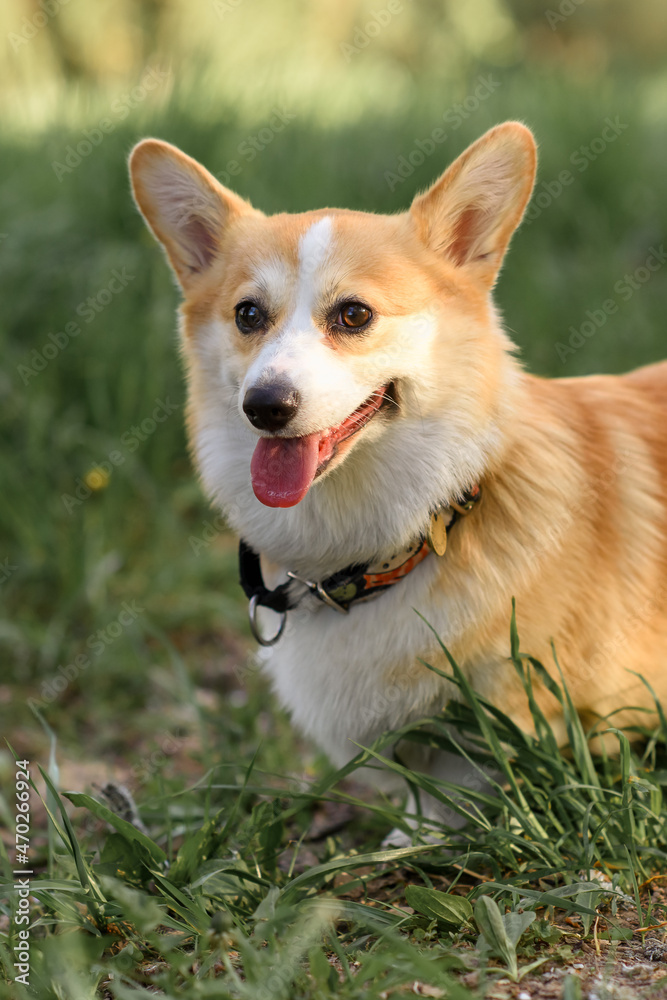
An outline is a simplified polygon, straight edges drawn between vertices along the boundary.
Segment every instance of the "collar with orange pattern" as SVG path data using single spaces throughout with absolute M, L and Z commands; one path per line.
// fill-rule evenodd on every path
M 239 544 L 239 564 L 241 585 L 250 602 L 249 608 L 250 626 L 255 639 L 262 645 L 273 645 L 279 639 L 284 627 L 287 612 L 297 606 L 309 590 L 320 600 L 342 614 L 346 614 L 352 604 L 379 594 L 403 579 L 433 551 L 440 556 L 444 555 L 449 532 L 460 517 L 469 513 L 481 499 L 481 488 L 476 485 L 465 492 L 459 502 L 450 502 L 432 513 L 428 531 L 408 547 L 381 561 L 360 565 L 351 565 L 321 581 L 308 580 L 291 571 L 286 574 L 290 579 L 271 590 L 264 585 L 259 556 L 243 539 Z M 261 634 L 255 617 L 259 606 L 269 608 L 282 616 L 277 634 L 267 639 Z M 295 594 L 294 582 L 302 584 L 306 589 L 298 588 Z

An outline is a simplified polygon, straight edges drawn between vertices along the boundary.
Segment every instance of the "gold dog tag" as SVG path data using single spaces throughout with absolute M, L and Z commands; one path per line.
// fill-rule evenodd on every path
M 438 511 L 431 514 L 430 524 L 427 537 L 427 541 L 432 549 L 438 556 L 444 556 L 447 546 L 447 523 L 442 511 Z

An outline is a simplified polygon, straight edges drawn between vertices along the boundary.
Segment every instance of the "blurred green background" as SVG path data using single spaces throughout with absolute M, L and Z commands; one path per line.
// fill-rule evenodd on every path
M 645 280 L 645 260 L 667 240 L 667 6 L 663 0 L 560 0 L 550 5 L 522 0 L 197 0 L 97 0 L 5 0 L 0 10 L 1 61 L 0 214 L 0 727 L 22 750 L 40 733 L 28 700 L 34 698 L 71 755 L 123 759 L 135 731 L 178 700 L 185 676 L 173 674 L 175 651 L 183 657 L 200 689 L 213 692 L 230 741 L 254 740 L 262 717 L 236 692 L 244 686 L 245 610 L 235 579 L 235 541 L 219 529 L 192 473 L 183 436 L 183 389 L 175 337 L 176 289 L 130 198 L 125 161 L 133 142 L 149 133 L 176 143 L 265 211 L 309 209 L 329 204 L 385 212 L 403 209 L 467 144 L 496 122 L 517 117 L 534 129 L 540 146 L 539 180 L 528 221 L 516 236 L 496 293 L 507 324 L 529 369 L 550 376 L 621 370 L 666 356 L 667 268 L 662 265 Z M 124 602 L 138 610 L 131 625 L 116 626 Z M 600 307 L 610 298 L 619 307 L 609 316 Z M 436 128 L 447 133 L 437 145 L 430 137 Z

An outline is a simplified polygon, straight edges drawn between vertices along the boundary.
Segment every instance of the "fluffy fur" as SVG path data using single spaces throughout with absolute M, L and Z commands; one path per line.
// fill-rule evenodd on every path
M 402 583 L 342 616 L 310 598 L 288 616 L 288 627 L 264 664 L 279 697 L 297 723 L 339 765 L 384 730 L 437 711 L 455 691 L 420 663 L 421 658 L 445 669 L 442 655 L 415 608 L 434 626 L 476 688 L 528 728 L 531 723 L 508 656 L 511 600 L 515 596 L 522 648 L 549 663 L 551 639 L 581 715 L 592 718 L 622 709 L 613 724 L 630 724 L 652 700 L 632 670 L 639 672 L 666 698 L 667 594 L 667 363 L 625 375 L 544 381 L 521 370 L 490 297 L 506 248 L 531 195 L 536 159 L 533 135 L 518 122 L 495 127 L 467 150 L 407 212 L 390 217 L 336 209 L 267 217 L 221 185 L 194 161 L 167 143 L 145 139 L 131 154 L 134 196 L 151 230 L 161 240 L 184 294 L 180 326 L 189 387 L 188 436 L 206 491 L 240 535 L 262 554 L 273 584 L 289 569 L 318 580 L 352 563 L 370 561 L 412 541 L 427 528 L 431 511 L 478 481 L 484 493 L 480 507 L 453 528 L 445 556 L 430 555 Z M 258 435 L 241 408 L 247 388 L 288 377 L 302 398 L 288 436 L 296 437 L 338 425 L 382 385 L 395 381 L 399 407 L 381 411 L 343 447 L 296 507 L 265 507 L 253 495 L 249 469 Z M 330 304 L 338 299 L 367 301 L 375 316 L 368 333 L 331 334 L 324 319 Z M 235 305 L 247 297 L 262 299 L 271 313 L 271 325 L 262 333 L 242 334 L 235 324 Z M 543 690 L 537 691 L 541 707 L 558 728 L 558 703 Z

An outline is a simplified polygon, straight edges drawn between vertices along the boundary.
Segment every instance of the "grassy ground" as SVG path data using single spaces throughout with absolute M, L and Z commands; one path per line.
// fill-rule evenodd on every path
M 47 799 L 53 822 L 33 794 L 33 994 L 40 997 L 138 996 L 367 997 L 402 995 L 416 983 L 451 996 L 578 996 L 575 975 L 607 977 L 609 995 L 661 995 L 642 949 L 666 918 L 659 874 L 665 851 L 664 732 L 647 733 L 636 752 L 619 737 L 619 754 L 611 760 L 592 760 L 573 718 L 570 756 L 560 756 L 546 731 L 532 742 L 495 715 L 492 729 L 469 692 L 466 709 L 449 711 L 455 726 L 479 735 L 479 767 L 499 739 L 508 757 L 505 779 L 452 856 L 419 843 L 403 854 L 380 852 L 382 837 L 401 819 L 398 802 L 368 800 L 350 775 L 334 777 L 312 747 L 303 746 L 271 699 L 252 661 L 235 566 L 235 544 L 202 499 L 186 456 L 182 425 L 183 388 L 174 343 L 176 292 L 129 199 L 124 159 L 133 141 L 151 132 L 176 143 L 219 173 L 272 116 L 242 117 L 231 107 L 191 111 L 191 97 L 176 92 L 160 113 L 138 108 L 67 172 L 59 168 L 86 124 L 2 135 L 1 225 L 0 520 L 0 728 L 47 798 L 41 764 L 60 788 L 92 792 L 95 798 Z M 541 148 L 540 178 L 529 223 L 516 236 L 497 296 L 528 367 L 551 376 L 620 370 L 664 356 L 667 268 L 644 282 L 633 276 L 667 232 L 664 169 L 667 141 L 652 87 L 639 75 L 588 91 L 560 79 L 492 71 L 498 85 L 402 183 L 395 179 L 399 166 L 443 121 L 443 114 L 476 88 L 482 69 L 455 92 L 422 94 L 413 106 L 326 127 L 301 110 L 230 183 L 264 210 L 296 210 L 328 204 L 390 212 L 401 207 L 488 125 L 516 116 L 535 128 Z M 100 790 L 111 778 L 131 788 L 147 832 L 142 835 L 100 809 Z M 11 977 L 17 897 L 9 892 L 0 917 L 0 960 Z M 13 757 L 0 750 L 3 820 L 13 829 Z M 621 954 L 638 973 L 623 986 Z M 521 970 L 544 957 L 547 961 L 517 985 Z M 610 118 L 617 137 L 597 141 Z M 18 997 L 17 986 L 0 986 L 0 996 Z M 589 883 L 591 868 L 609 879 Z

